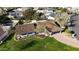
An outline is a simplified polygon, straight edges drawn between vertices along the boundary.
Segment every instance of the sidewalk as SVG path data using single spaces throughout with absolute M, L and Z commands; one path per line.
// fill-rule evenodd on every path
M 58 33 L 51 36 L 52 37 L 53 37 L 57 40 L 65 44 L 70 45 L 70 46 L 79 48 L 79 42 L 76 38 L 72 38 L 72 37 L 66 35 L 66 33 Z

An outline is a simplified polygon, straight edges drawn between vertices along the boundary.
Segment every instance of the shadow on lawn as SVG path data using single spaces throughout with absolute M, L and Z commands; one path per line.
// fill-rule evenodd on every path
M 10 36 L 6 38 L 6 39 L 1 45 L 12 39 L 15 33 L 13 33 L 9 35 Z
M 38 41 L 34 40 L 33 40 L 24 47 L 22 49 L 30 48 L 31 47 L 38 43 Z

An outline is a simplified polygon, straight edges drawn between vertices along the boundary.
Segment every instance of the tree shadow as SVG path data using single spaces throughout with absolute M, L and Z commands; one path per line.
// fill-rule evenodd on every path
M 7 37 L 1 45 L 12 39 L 15 33 L 13 33 L 8 36 L 10 37 Z
M 21 49 L 29 48 L 33 46 L 38 43 L 38 41 L 34 40 L 29 43 L 24 47 Z

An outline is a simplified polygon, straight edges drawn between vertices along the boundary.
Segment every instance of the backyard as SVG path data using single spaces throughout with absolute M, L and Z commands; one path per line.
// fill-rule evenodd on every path
M 71 47 L 64 44 L 60 42 L 53 38 L 49 37 L 35 36 L 28 37 L 24 40 L 15 40 L 15 34 L 11 34 L 6 40 L 4 43 L 0 45 L 0 50 L 3 51 L 75 51 L 79 50 L 79 48 Z

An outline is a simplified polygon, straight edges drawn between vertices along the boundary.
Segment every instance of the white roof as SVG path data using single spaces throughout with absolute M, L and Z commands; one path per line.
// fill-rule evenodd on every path
M 46 18 L 53 20 L 55 19 L 55 18 L 51 16 L 50 16 Z
M 39 7 L 34 7 L 33 11 L 34 10 L 38 10 Z
M 37 10 L 38 13 L 44 13 L 44 10 Z
M 7 16 L 10 18 L 14 18 L 14 16 L 10 15 Z
M 19 8 L 16 10 L 21 11 L 22 11 L 22 8 Z
M 37 21 L 36 20 L 32 20 L 31 24 L 32 23 L 36 23 Z
M 3 30 L 6 31 L 10 30 L 11 28 L 11 26 L 3 26 Z
M 51 14 L 52 13 L 46 13 L 45 15 L 47 16 Z
M 18 20 L 12 20 L 13 24 L 13 27 L 20 21 Z
M 48 13 L 53 13 L 53 11 L 49 11 L 47 10 Z
M 13 11 L 22 11 L 22 8 L 18 8 Z

